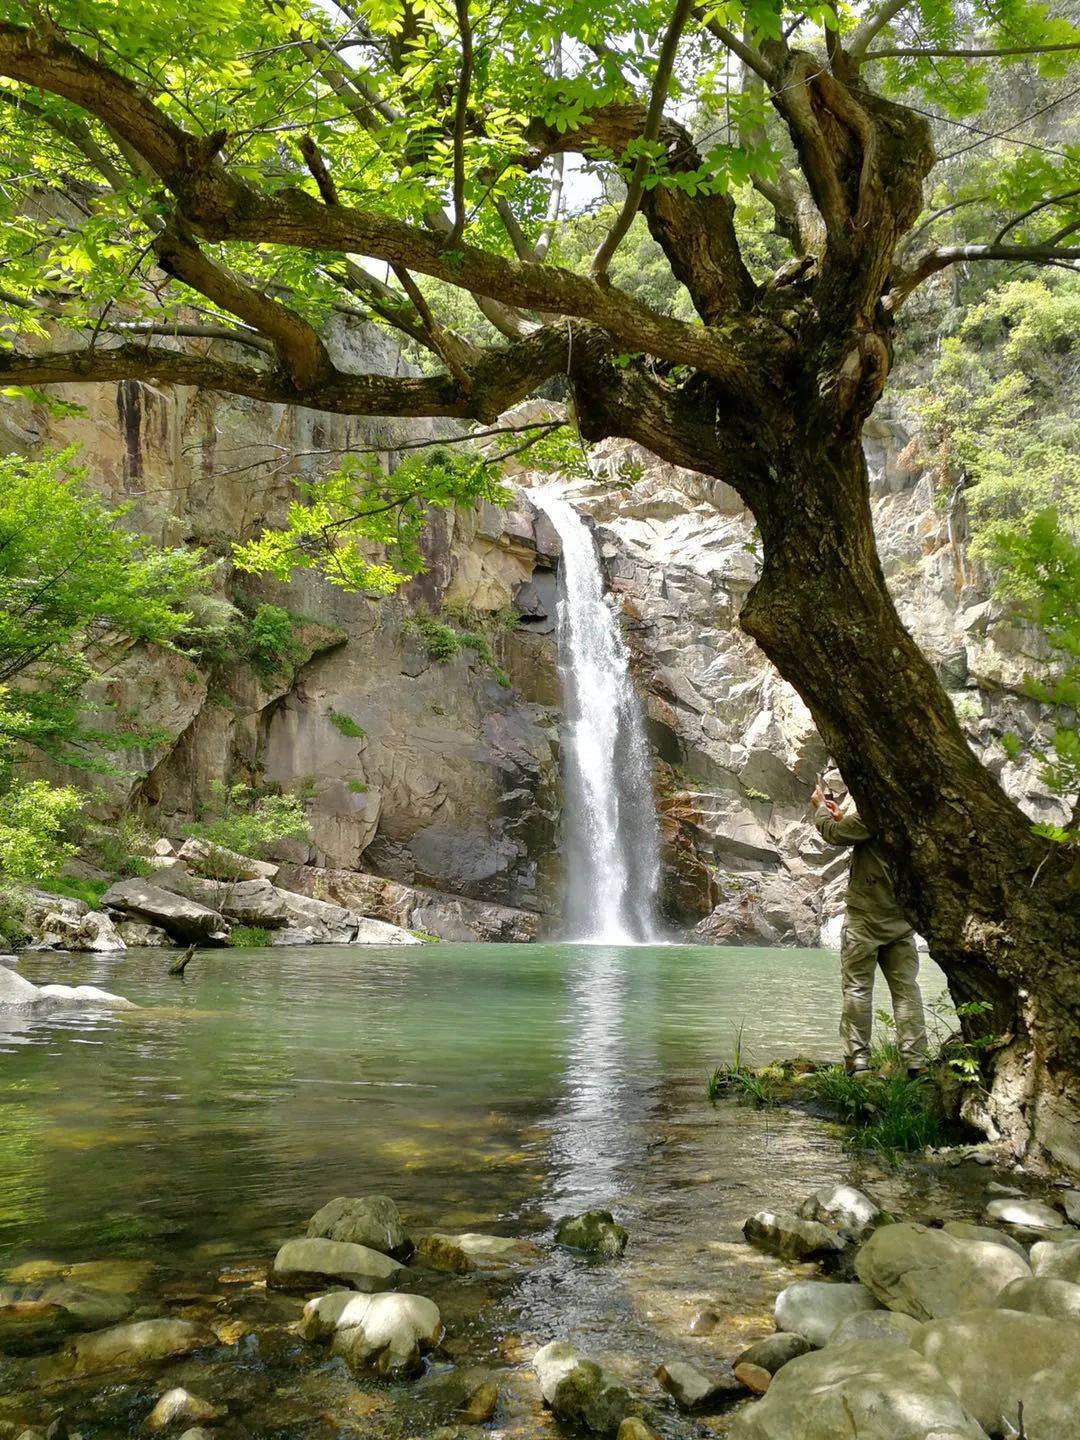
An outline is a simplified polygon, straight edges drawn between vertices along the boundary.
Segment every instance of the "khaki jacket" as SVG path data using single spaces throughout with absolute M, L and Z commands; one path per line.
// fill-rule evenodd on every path
M 870 832 L 854 809 L 836 821 L 822 804 L 815 812 L 814 824 L 825 840 L 834 845 L 852 847 L 852 855 L 846 899 L 845 927 L 881 945 L 910 933 L 912 928 L 899 906 L 888 867 Z

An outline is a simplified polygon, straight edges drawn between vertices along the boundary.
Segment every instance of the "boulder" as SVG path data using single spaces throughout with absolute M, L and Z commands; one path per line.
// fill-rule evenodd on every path
M 356 932 L 357 916 L 340 906 L 289 891 L 279 889 L 278 894 L 283 898 L 289 927 L 310 931 L 318 937 L 313 943 L 337 944 L 351 942 Z
M 99 911 L 89 911 L 77 917 L 61 912 L 52 912 L 44 916 L 36 930 L 38 943 L 44 947 L 74 952 L 89 952 L 108 953 L 126 950 L 126 944 L 108 915 Z
M 1048 1276 L 1036 1276 L 1030 1279 L 1014 1281 L 999 1294 L 997 1304 L 1001 1308 L 1059 1319 L 1080 1321 L 1080 1285 Z
M 272 929 L 285 925 L 290 917 L 281 892 L 265 878 L 256 878 L 212 887 L 222 893 L 218 907 L 227 918 L 240 923 Z
M 743 1227 L 743 1233 L 748 1242 L 758 1248 L 793 1261 L 799 1261 L 844 1250 L 845 1243 L 836 1233 L 818 1221 L 803 1219 L 785 1212 L 760 1211 L 746 1220 Z
M 530 1242 L 514 1238 L 473 1233 L 455 1236 L 438 1234 L 423 1237 L 416 1241 L 416 1261 L 428 1268 L 458 1273 L 481 1269 L 498 1270 L 532 1265 L 541 1260 L 544 1252 Z
M 0 965 L 0 1009 L 29 1010 L 40 1004 L 40 992 L 38 987 L 14 970 Z
M 767 1370 L 770 1374 L 774 1374 L 792 1359 L 811 1350 L 811 1343 L 801 1335 L 793 1333 L 776 1333 L 754 1343 L 737 1357 L 735 1365 L 750 1364 Z
M 1031 1267 L 1007 1245 L 963 1238 L 917 1224 L 901 1223 L 879 1228 L 859 1251 L 854 1266 L 861 1281 L 887 1307 L 923 1321 L 938 1318 L 979 1305 L 993 1306 L 999 1294 L 1011 1281 L 1030 1277 Z
M 708 1376 L 691 1364 L 681 1361 L 673 1361 L 659 1367 L 655 1373 L 662 1388 L 674 1399 L 677 1406 L 686 1413 L 700 1413 L 724 1408 L 743 1392 L 743 1383 L 730 1374 L 715 1379 Z
M 331 1353 L 341 1356 L 353 1372 L 372 1371 L 384 1375 L 415 1375 L 422 1369 L 422 1354 L 439 1343 L 443 1330 L 439 1309 L 431 1300 L 417 1295 L 401 1293 L 354 1296 L 338 1312 Z
M 211 1423 L 224 1417 L 226 1413 L 224 1408 L 207 1401 L 180 1387 L 174 1387 L 161 1395 L 146 1420 L 147 1427 L 153 1431 L 163 1430 L 172 1426 Z
M 116 930 L 128 948 L 170 948 L 174 943 L 163 929 L 147 922 L 134 920 L 120 920 L 116 925 Z
M 133 1009 L 138 1008 L 132 1001 L 92 985 L 71 986 L 54 983 L 41 986 L 39 990 L 39 1003 L 52 1008 L 88 1008 Z
M 363 1197 L 338 1197 L 330 1201 L 314 1214 L 308 1224 L 307 1235 L 314 1238 L 324 1238 L 367 1246 L 401 1261 L 407 1260 L 415 1247 L 406 1232 L 396 1204 L 389 1196 L 374 1195 Z
M 64 1351 L 71 1362 L 74 1375 L 85 1376 L 120 1368 L 126 1369 L 188 1353 L 218 1344 L 213 1331 L 201 1324 L 188 1320 L 172 1318 L 159 1318 L 121 1324 L 74 1339 Z
M 860 1340 L 873 1340 L 905 1346 L 910 1346 L 912 1335 L 919 1329 L 920 1323 L 908 1315 L 887 1310 L 873 1310 L 858 1313 L 850 1316 L 839 1324 L 828 1341 L 829 1346 Z
M 1031 1249 L 1031 1265 L 1036 1276 L 1061 1279 L 1080 1285 L 1080 1238 L 1073 1240 L 1037 1242 Z
M 879 1308 L 878 1302 L 867 1288 L 857 1283 L 832 1283 L 824 1281 L 801 1281 L 788 1286 L 777 1297 L 774 1309 L 774 1319 L 778 1330 L 800 1335 L 816 1348 L 826 1345 L 837 1326 L 853 1314 Z
M 835 1440 L 841 1436 L 859 1440 L 985 1440 L 985 1434 L 932 1365 L 914 1351 L 881 1341 L 853 1341 L 794 1359 L 774 1377 L 765 1397 L 738 1415 L 729 1432 L 731 1440 Z
M 179 856 L 193 872 L 215 879 L 255 880 L 260 879 L 272 881 L 277 877 L 280 866 L 274 863 L 254 859 L 201 838 L 193 837 L 186 840 L 180 848 Z
M 132 877 L 114 883 L 103 896 L 102 904 L 126 914 L 134 915 L 158 925 L 174 938 L 186 942 L 223 941 L 227 936 L 227 924 L 220 913 L 182 895 L 174 893 L 141 877 Z
M 323 944 L 328 943 L 325 930 L 321 928 L 288 926 L 271 931 L 269 937 L 269 945 L 274 946 L 291 946 Z
M 566 1341 L 553 1341 L 535 1354 L 533 1364 L 544 1400 L 558 1418 L 568 1424 L 601 1436 L 616 1437 L 625 1418 L 640 1413 L 641 1406 L 624 1386 L 597 1364 L 583 1356 Z
M 798 1206 L 797 1215 L 803 1219 L 842 1227 L 856 1233 L 872 1228 L 882 1217 L 881 1208 L 865 1193 L 849 1185 L 840 1184 L 819 1188 Z
M 1057 1230 L 1063 1228 L 1065 1223 L 1063 1214 L 1040 1201 L 1024 1198 L 1002 1197 L 990 1201 L 986 1207 L 987 1218 L 1001 1223 L 1026 1230 Z
M 579 1215 L 563 1217 L 557 1224 L 555 1237 L 558 1244 L 604 1258 L 617 1258 L 624 1252 L 628 1241 L 628 1232 L 614 1220 L 611 1212 L 603 1210 L 590 1210 Z
M 337 1282 L 355 1291 L 371 1293 L 393 1289 L 404 1272 L 402 1266 L 382 1253 L 367 1246 L 321 1238 L 304 1238 L 287 1241 L 278 1251 L 267 1283 L 277 1289 L 301 1290 L 325 1287 L 328 1282 Z
M 1027 1251 L 1018 1239 L 1004 1231 L 993 1227 L 962 1221 L 949 1221 L 944 1224 L 942 1228 L 946 1234 L 951 1235 L 959 1239 L 983 1241 L 1006 1246 L 1023 1259 L 1027 1261 Z
M 1008 1434 L 1017 1424 L 1021 1403 L 1028 1433 L 1039 1440 L 1062 1440 L 1061 1435 L 1037 1429 L 1028 1412 L 1029 1391 L 1033 1381 L 1045 1371 L 1061 1369 L 1080 1360 L 1080 1323 L 1056 1320 L 1049 1317 L 996 1308 L 964 1311 L 927 1323 L 912 1340 L 913 1347 L 935 1367 L 972 1416 L 991 1434 Z M 1073 1416 L 1072 1436 L 1080 1436 L 1080 1411 Z
M 355 932 L 352 943 L 366 945 L 415 945 L 427 943 L 422 938 L 403 928 L 377 919 L 357 917 Z
M 1063 1192 L 1061 1199 L 1066 1216 L 1071 1224 L 1080 1226 L 1080 1190 L 1068 1189 Z

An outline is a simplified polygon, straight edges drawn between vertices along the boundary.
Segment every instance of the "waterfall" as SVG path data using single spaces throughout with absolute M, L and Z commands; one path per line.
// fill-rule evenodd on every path
M 589 527 L 569 503 L 559 495 L 544 491 L 533 494 L 534 503 L 547 514 L 562 541 L 557 619 L 558 665 L 565 701 L 563 748 L 566 897 L 564 925 L 568 938 L 593 943 L 640 943 L 656 939 L 656 898 L 659 875 L 659 847 L 650 758 L 640 703 L 631 683 L 627 652 L 615 610 L 605 597 L 603 576 Z

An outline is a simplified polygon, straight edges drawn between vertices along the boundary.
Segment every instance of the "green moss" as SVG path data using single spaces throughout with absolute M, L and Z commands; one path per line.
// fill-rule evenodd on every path
M 333 710 L 328 713 L 330 721 L 339 732 L 347 738 L 361 739 L 366 738 L 366 732 L 352 716 Z

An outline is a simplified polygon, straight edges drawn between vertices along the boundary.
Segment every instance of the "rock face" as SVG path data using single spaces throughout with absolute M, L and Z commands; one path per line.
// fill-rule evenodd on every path
M 403 1266 L 382 1253 L 366 1246 L 322 1238 L 307 1238 L 287 1241 L 277 1252 L 268 1283 L 279 1289 L 302 1290 L 323 1287 L 329 1282 L 336 1282 L 353 1290 L 369 1293 L 393 1289 L 403 1272 Z
M 363 1197 L 336 1197 L 314 1214 L 308 1224 L 307 1236 L 359 1244 L 381 1252 L 399 1261 L 407 1260 L 415 1247 L 405 1230 L 398 1207 L 390 1197 L 375 1195 Z
M 930 1320 L 981 1305 L 993 1305 L 1005 1286 L 1014 1280 L 1030 1278 L 1031 1266 L 1008 1246 L 979 1240 L 967 1240 L 919 1225 L 905 1223 L 886 1226 L 876 1231 L 859 1252 L 855 1263 L 856 1273 L 869 1290 L 889 1309 L 906 1313 L 918 1320 Z
M 867 1440 L 985 1440 L 985 1434 L 935 1368 L 915 1352 L 878 1341 L 866 1340 L 836 1346 L 794 1359 L 775 1376 L 765 1396 L 737 1417 L 729 1432 L 733 1440 L 834 1440 L 841 1435 Z

